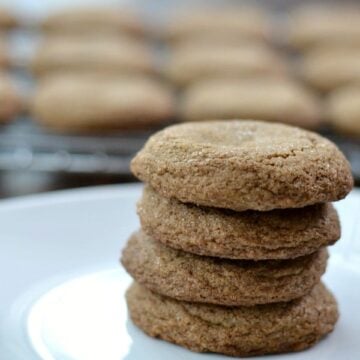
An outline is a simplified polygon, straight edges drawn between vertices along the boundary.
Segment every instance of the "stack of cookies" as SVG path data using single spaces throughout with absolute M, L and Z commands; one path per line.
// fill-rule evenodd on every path
M 337 305 L 333 296 L 319 280 L 325 271 L 328 255 L 326 247 L 336 242 L 340 236 L 340 226 L 336 211 L 330 202 L 344 198 L 351 189 L 353 182 L 348 162 L 334 144 L 314 133 L 285 125 L 246 120 L 182 124 L 170 127 L 152 136 L 132 162 L 132 172 L 146 184 L 138 208 L 142 229 L 131 236 L 122 254 L 122 263 L 135 281 L 126 294 L 131 320 L 148 335 L 175 343 L 195 351 L 220 353 L 239 356 L 296 351 L 310 347 L 333 329 L 338 317 Z

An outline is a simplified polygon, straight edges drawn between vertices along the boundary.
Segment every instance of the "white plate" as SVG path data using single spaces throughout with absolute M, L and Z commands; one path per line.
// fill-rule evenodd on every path
M 135 203 L 140 194 L 141 186 L 130 185 L 63 192 L 0 202 L 0 279 L 2 286 L 0 301 L 0 360 L 15 360 L 55 359 L 64 360 L 111 360 L 120 359 L 135 360 L 152 358 L 161 359 L 226 359 L 222 356 L 193 353 L 174 345 L 150 338 L 134 327 L 128 319 L 123 294 L 131 279 L 118 265 L 119 250 L 124 244 L 129 234 L 139 226 L 135 211 Z M 330 249 L 332 254 L 325 281 L 334 292 L 340 303 L 341 318 L 334 332 L 314 348 L 301 353 L 262 357 L 258 359 L 305 359 L 329 360 L 336 359 L 349 360 L 357 359 L 360 353 L 360 344 L 357 337 L 360 332 L 360 314 L 357 307 L 360 302 L 360 230 L 358 224 L 360 209 L 360 193 L 354 191 L 347 199 L 337 204 L 343 226 L 343 239 Z

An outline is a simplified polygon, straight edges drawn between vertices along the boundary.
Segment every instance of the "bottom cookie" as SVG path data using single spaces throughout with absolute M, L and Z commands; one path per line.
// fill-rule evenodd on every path
M 251 307 L 226 307 L 177 301 L 157 294 L 146 289 L 135 282 L 127 291 L 126 297 L 131 319 L 137 326 L 150 336 L 166 340 L 198 352 L 212 352 L 235 356 L 246 356 L 298 351 L 305 349 L 315 344 L 325 335 L 332 331 L 338 318 L 337 302 L 323 284 L 317 285 L 311 293 L 300 299 L 285 303 L 258 305 Z

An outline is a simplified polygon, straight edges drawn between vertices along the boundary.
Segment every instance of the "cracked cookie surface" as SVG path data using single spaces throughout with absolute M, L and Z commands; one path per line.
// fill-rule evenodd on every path
M 215 352 L 235 356 L 243 356 L 298 351 L 308 348 L 316 343 L 324 336 L 332 331 L 338 318 L 337 304 L 331 293 L 321 284 L 317 285 L 311 293 L 299 299 L 286 303 L 269 304 L 250 307 L 225 307 L 221 306 L 182 302 L 158 295 L 135 283 L 128 290 L 126 295 L 130 316 L 133 322 L 148 335 L 181 345 L 191 350 L 199 352 Z
M 206 206 L 232 209 L 236 211 L 253 210 L 265 211 L 280 208 L 296 208 L 314 204 L 339 200 L 345 197 L 352 187 L 353 183 L 350 166 L 344 156 L 332 142 L 312 132 L 281 124 L 271 124 L 259 121 L 247 120 L 233 120 L 231 121 L 211 121 L 204 123 L 193 123 L 171 126 L 153 135 L 132 161 L 131 168 L 135 176 L 148 183 L 163 196 L 177 199 L 183 202 Z
M 305 295 L 320 281 L 320 277 L 325 271 L 328 255 L 324 248 L 310 255 L 288 260 L 247 261 L 222 259 L 211 257 L 200 256 L 173 249 L 163 245 L 141 232 L 137 232 L 131 236 L 123 252 L 121 262 L 129 273 L 136 281 L 152 291 L 179 300 L 207 303 L 229 306 L 250 305 L 290 301 Z
M 170 247 L 201 255 L 238 259 L 260 260 L 271 259 L 288 259 L 312 253 L 321 247 L 335 243 L 340 238 L 340 224 L 336 210 L 330 203 L 314 205 L 298 209 L 284 209 L 265 212 L 250 211 L 238 212 L 230 210 L 205 207 L 182 203 L 174 199 L 170 199 L 160 195 L 149 186 L 145 186 L 142 197 L 138 203 L 137 209 L 142 228 L 148 235 Z

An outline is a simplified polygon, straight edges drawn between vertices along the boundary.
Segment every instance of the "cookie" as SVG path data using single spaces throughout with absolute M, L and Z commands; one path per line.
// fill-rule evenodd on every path
M 40 25 L 45 33 L 55 33 L 59 34 L 74 33 L 92 33 L 97 34 L 102 33 L 107 34 L 115 32 L 123 32 L 132 34 L 136 36 L 143 35 L 144 30 L 140 21 L 135 15 L 125 9 L 106 7 L 74 7 L 55 12 L 42 20 Z
M 304 80 L 309 84 L 320 91 L 325 92 L 329 91 L 341 86 L 353 83 L 360 83 L 360 64 L 359 60 L 360 52 L 360 47 L 343 47 L 345 46 L 331 47 L 327 46 L 325 47 L 321 47 L 308 52 L 304 57 L 300 66 L 300 71 Z
M 131 162 L 132 173 L 141 180 L 148 183 L 158 192 L 167 198 L 175 198 L 182 202 L 206 206 L 232 209 L 236 211 L 253 210 L 265 211 L 280 208 L 297 208 L 320 203 L 334 201 L 344 198 L 352 188 L 353 182 L 350 166 L 344 156 L 332 142 L 314 133 L 286 125 L 247 120 L 190 123 L 171 126 L 150 137 L 144 147 Z
M 228 306 L 251 305 L 290 301 L 305 295 L 320 281 L 321 276 L 325 271 L 328 254 L 326 250 L 322 249 L 310 255 L 288 260 L 247 261 L 220 259 L 212 257 L 200 256 L 167 247 L 156 241 L 142 232 L 137 232 L 131 236 L 123 252 L 121 262 L 129 273 L 136 281 L 154 292 L 179 300 L 215 304 Z
M 127 39 L 119 40 L 109 39 L 109 40 L 102 38 L 101 42 L 96 38 L 87 38 L 51 37 L 38 48 L 31 62 L 31 71 L 37 76 L 42 76 L 57 73 L 94 73 L 115 75 L 119 74 L 146 73 L 153 73 L 155 69 L 153 56 L 149 48 L 142 42 Z
M 223 45 L 219 44 L 215 46 L 208 44 L 201 45 L 188 43 L 177 47 L 171 53 L 165 70 L 165 74 L 171 81 L 180 86 L 185 86 L 203 79 L 216 78 L 239 78 L 241 79 L 252 76 L 284 76 L 287 72 L 287 63 L 281 56 L 272 49 L 263 44 Z
M 358 137 L 360 136 L 360 84 L 346 87 L 335 90 L 330 96 L 328 102 L 328 113 L 330 122 L 336 130 L 347 135 Z
M 261 305 L 250 307 L 231 307 L 183 302 L 156 294 L 135 283 L 128 290 L 126 296 L 130 316 L 133 322 L 148 335 L 180 345 L 193 351 L 222 353 L 233 356 L 246 356 L 299 351 L 311 347 L 327 334 L 332 331 L 338 318 L 338 311 L 336 301 L 331 293 L 321 284 L 317 285 L 310 294 L 292 302 Z
M 263 12 L 258 8 L 245 7 L 231 8 L 222 7 L 220 8 L 208 8 L 196 9 L 178 14 L 175 18 L 172 18 L 165 30 L 165 36 L 172 41 L 175 42 L 198 36 L 209 38 L 216 36 L 239 38 L 251 40 L 268 40 L 271 29 L 271 25 L 269 20 Z
M 0 96 L 1 100 L 0 105 L 0 123 L 5 123 L 10 121 L 14 119 L 17 114 L 21 111 L 21 101 L 20 96 L 17 90 L 9 77 L 5 74 L 0 74 Z
M 357 5 L 348 5 L 341 3 L 341 5 L 324 6 L 319 5 L 315 6 L 313 5 L 307 6 L 294 10 L 289 20 L 288 38 L 289 44 L 296 48 L 303 49 L 314 48 L 325 43 L 332 44 L 337 44 L 360 45 L 360 7 Z
M 173 248 L 200 255 L 220 257 L 234 259 L 260 260 L 273 259 L 288 259 L 312 253 L 321 247 L 333 244 L 340 238 L 340 225 L 336 210 L 330 203 L 313 205 L 304 208 L 277 210 L 266 212 L 249 211 L 237 212 L 230 210 L 202 207 L 190 204 L 185 204 L 173 199 L 169 199 L 158 194 L 151 187 L 146 186 L 138 205 L 138 213 L 143 230 L 153 238 Z
M 95 130 L 102 131 L 113 129 L 132 129 L 152 127 L 170 120 L 174 112 L 174 101 L 172 91 L 163 84 L 151 78 L 82 76 L 77 75 L 47 78 L 39 84 L 36 92 L 33 98 L 31 107 L 33 117 L 42 125 L 60 131 L 78 132 Z
M 290 80 L 271 78 L 257 78 L 251 79 L 236 80 L 230 79 L 218 79 L 206 80 L 194 84 L 186 89 L 183 99 L 181 109 L 181 119 L 187 121 L 200 121 L 212 119 L 225 119 L 246 118 L 277 122 L 281 122 L 306 128 L 317 128 L 321 125 L 322 115 L 322 108 L 319 100 L 314 93 L 300 84 Z
M 6 30 L 10 30 L 14 28 L 18 25 L 18 22 L 14 15 L 10 13 L 7 9 L 3 8 L 1 8 L 0 11 L 0 30 L 2 31 Z

